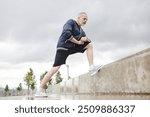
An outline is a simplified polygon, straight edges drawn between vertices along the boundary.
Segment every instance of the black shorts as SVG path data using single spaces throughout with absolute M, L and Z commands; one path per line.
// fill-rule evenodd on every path
M 66 63 L 66 60 L 69 55 L 77 53 L 85 53 L 83 52 L 87 49 L 84 48 L 91 42 L 86 42 L 82 45 L 77 45 L 73 48 L 69 49 L 57 49 L 55 59 L 53 66 L 53 67 L 58 66 L 59 66 Z

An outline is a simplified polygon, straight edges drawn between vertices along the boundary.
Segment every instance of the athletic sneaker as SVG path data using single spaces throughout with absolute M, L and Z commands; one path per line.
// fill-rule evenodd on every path
M 89 71 L 91 75 L 92 76 L 96 74 L 98 70 L 100 70 L 102 67 L 102 65 L 98 65 L 94 66 L 96 65 L 91 65 L 89 69 Z
M 45 93 L 44 89 L 41 89 L 41 88 L 37 90 L 35 94 L 35 97 L 47 97 L 49 96 Z

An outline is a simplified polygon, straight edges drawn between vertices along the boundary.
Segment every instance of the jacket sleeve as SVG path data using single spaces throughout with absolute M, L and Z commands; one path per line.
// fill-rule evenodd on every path
M 63 35 L 66 40 L 67 41 L 73 38 L 72 34 L 73 24 L 73 20 L 69 19 L 71 20 L 68 20 L 65 24 L 63 28 Z
M 84 31 L 82 33 L 82 37 L 86 37 L 86 35 Z

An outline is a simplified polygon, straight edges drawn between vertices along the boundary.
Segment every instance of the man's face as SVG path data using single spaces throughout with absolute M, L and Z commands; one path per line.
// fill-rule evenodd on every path
M 87 15 L 83 14 L 82 15 L 78 17 L 79 24 L 80 26 L 84 26 L 86 24 L 87 20 L 88 20 Z

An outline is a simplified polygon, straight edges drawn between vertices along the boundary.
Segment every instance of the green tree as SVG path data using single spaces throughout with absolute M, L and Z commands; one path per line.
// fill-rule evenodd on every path
M 17 93 L 18 91 L 17 95 L 20 94 L 21 90 L 22 92 L 22 85 L 21 82 L 17 88 Z
M 36 87 L 34 85 L 36 84 L 35 77 L 35 76 L 32 69 L 30 67 L 29 72 L 28 71 L 24 78 L 25 84 L 26 86 L 27 84 L 28 90 L 28 96 L 30 93 L 30 89 L 32 84 L 32 88 L 33 90 L 33 86 Z
M 17 95 L 19 95 L 20 89 L 20 87 L 17 87 Z
M 9 88 L 8 83 L 5 87 L 4 92 L 5 90 L 5 97 L 7 94 L 8 91 L 9 93 Z
M 33 82 L 31 85 L 32 95 L 33 93 L 34 88 L 35 89 L 36 82 Z
M 51 81 L 52 83 L 52 79 L 50 79 L 47 85 L 46 83 L 44 87 L 43 87 L 45 90 L 45 92 L 47 88 L 49 87 L 47 86 L 52 84 Z M 44 77 L 48 72 L 46 70 L 40 77 L 40 83 Z
M 62 79 L 60 71 L 58 71 L 55 77 L 56 84 L 60 84 L 58 83 L 62 82 L 63 78 Z

